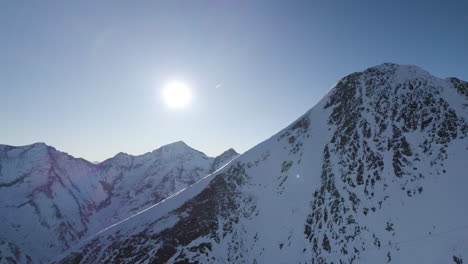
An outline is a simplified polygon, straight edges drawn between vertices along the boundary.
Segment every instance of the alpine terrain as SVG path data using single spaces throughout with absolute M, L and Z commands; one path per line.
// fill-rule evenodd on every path
M 318 264 L 345 263 L 449 263 L 460 264 L 468 261 L 468 175 L 465 171 L 468 151 L 468 83 L 454 78 L 440 79 L 417 67 L 387 63 L 347 76 L 340 80 L 319 103 L 285 129 L 243 154 L 215 173 L 211 174 L 154 207 L 100 232 L 55 259 L 55 263 L 312 263 Z
M 214 171 L 238 155 L 232 148 L 216 158 L 211 158 L 181 142 L 176 142 L 140 156 L 133 156 L 121 153 L 99 164 L 94 164 L 82 159 L 75 158 L 42 143 L 19 147 L 0 145 L 0 263 L 49 263 L 51 258 L 55 257 L 76 244 L 103 229 L 119 222 L 138 212 L 146 209 L 192 184 Z

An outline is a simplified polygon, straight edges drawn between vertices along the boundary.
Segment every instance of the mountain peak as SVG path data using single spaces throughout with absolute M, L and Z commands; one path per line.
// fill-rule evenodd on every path
M 392 96 L 405 96 L 408 94 L 419 94 L 424 91 L 431 93 L 439 93 L 448 87 L 452 87 L 447 81 L 436 77 L 420 67 L 412 65 L 403 65 L 392 63 L 384 63 L 368 68 L 363 71 L 350 74 L 341 79 L 332 89 L 331 95 L 326 100 L 332 99 L 327 104 L 340 102 L 344 100 L 346 101 L 355 98 L 362 103 L 364 98 L 372 98 L 377 95 L 377 98 L 380 93 L 393 93 Z
M 201 152 L 193 148 L 188 145 L 183 141 L 177 141 L 160 147 L 152 152 L 153 154 L 157 153 L 174 154 L 179 154 L 195 152 L 204 154 Z
M 6 145 L 0 145 L 0 146 L 16 148 L 23 148 L 27 149 L 32 148 L 46 148 L 51 147 L 42 142 L 36 142 L 31 144 L 18 146 Z
M 189 147 L 184 141 L 180 140 L 178 141 L 164 145 L 163 147 L 177 147 L 177 148 L 181 147 L 185 147 L 185 148 Z
M 220 168 L 225 164 L 232 160 L 239 155 L 233 148 L 229 148 L 229 149 L 223 152 L 223 153 L 216 157 L 212 165 L 210 172 L 213 172 Z
M 233 149 L 234 148 L 229 148 L 229 149 L 225 151 L 220 155 L 218 156 L 226 156 L 224 155 L 232 156 L 236 156 L 240 154 Z
M 157 149 L 156 148 L 156 152 L 158 150 L 170 151 L 168 150 L 175 151 L 179 151 L 192 150 L 196 150 L 191 147 L 187 145 L 184 141 L 178 141 L 164 145 Z
M 43 142 L 37 142 L 32 144 L 29 146 L 41 147 L 45 147 L 49 146 L 47 145 Z
M 418 71 L 427 73 L 428 72 L 418 66 L 414 65 L 406 65 L 389 62 L 386 62 L 369 68 L 365 71 L 371 70 L 386 71 L 400 70 L 405 71 Z
M 22 153 L 35 153 L 31 155 L 40 156 L 44 156 L 49 155 L 50 150 L 51 151 L 55 153 L 56 149 L 50 146 L 49 146 L 42 142 L 38 142 L 32 144 L 20 146 L 2 145 L 0 145 L 0 150 L 5 151 L 16 151 L 19 155 Z
M 133 156 L 124 152 L 120 152 L 118 153 L 113 157 L 116 158 L 122 158 L 130 156 Z
M 387 75 L 393 79 L 397 81 L 404 81 L 409 79 L 422 78 L 434 78 L 431 74 L 425 70 L 417 66 L 413 65 L 404 65 L 393 63 L 387 62 L 382 64 L 371 67 L 367 69 L 362 73 L 367 74 L 377 74 L 378 76 Z

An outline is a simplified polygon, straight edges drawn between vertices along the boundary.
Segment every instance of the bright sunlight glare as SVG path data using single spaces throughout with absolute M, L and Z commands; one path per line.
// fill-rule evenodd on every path
M 176 109 L 180 109 L 184 108 L 190 104 L 192 97 L 191 91 L 184 83 L 177 81 L 173 81 L 165 85 L 162 92 L 163 97 L 166 104 L 171 108 Z

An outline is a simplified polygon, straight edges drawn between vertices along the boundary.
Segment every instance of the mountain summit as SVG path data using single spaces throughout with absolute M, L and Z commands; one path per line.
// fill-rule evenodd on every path
M 156 206 L 102 232 L 59 257 L 55 263 L 307 263 L 321 264 L 344 263 L 462 263 L 468 259 L 468 213 L 466 209 L 468 178 L 464 171 L 468 147 L 467 98 L 468 84 L 455 78 L 439 79 L 417 67 L 386 63 L 347 76 L 340 80 L 318 104 L 286 128 L 237 158 L 226 166 Z

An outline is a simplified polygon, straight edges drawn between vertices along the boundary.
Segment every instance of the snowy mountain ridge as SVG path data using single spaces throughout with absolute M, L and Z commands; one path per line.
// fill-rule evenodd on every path
M 108 229 L 56 259 L 56 263 L 315 263 L 461 263 L 468 258 L 468 212 L 466 208 L 468 178 L 464 172 L 468 143 L 468 83 L 455 78 L 439 79 L 417 67 L 387 63 L 345 76 L 339 81 L 318 104 L 286 128 L 232 161 L 226 166 L 152 208 Z
M 239 154 L 232 150 L 215 158 L 208 157 L 203 153 L 191 148 L 182 142 L 175 142 L 143 155 L 135 156 L 121 153 L 96 165 L 83 159 L 75 158 L 54 148 L 41 143 L 18 147 L 0 145 L 0 218 L 3 224 L 0 233 L 0 263 L 47 263 L 47 259 L 57 255 L 80 241 L 113 224 L 166 198 L 202 178 L 217 166 L 223 166 L 222 161 L 227 162 Z

